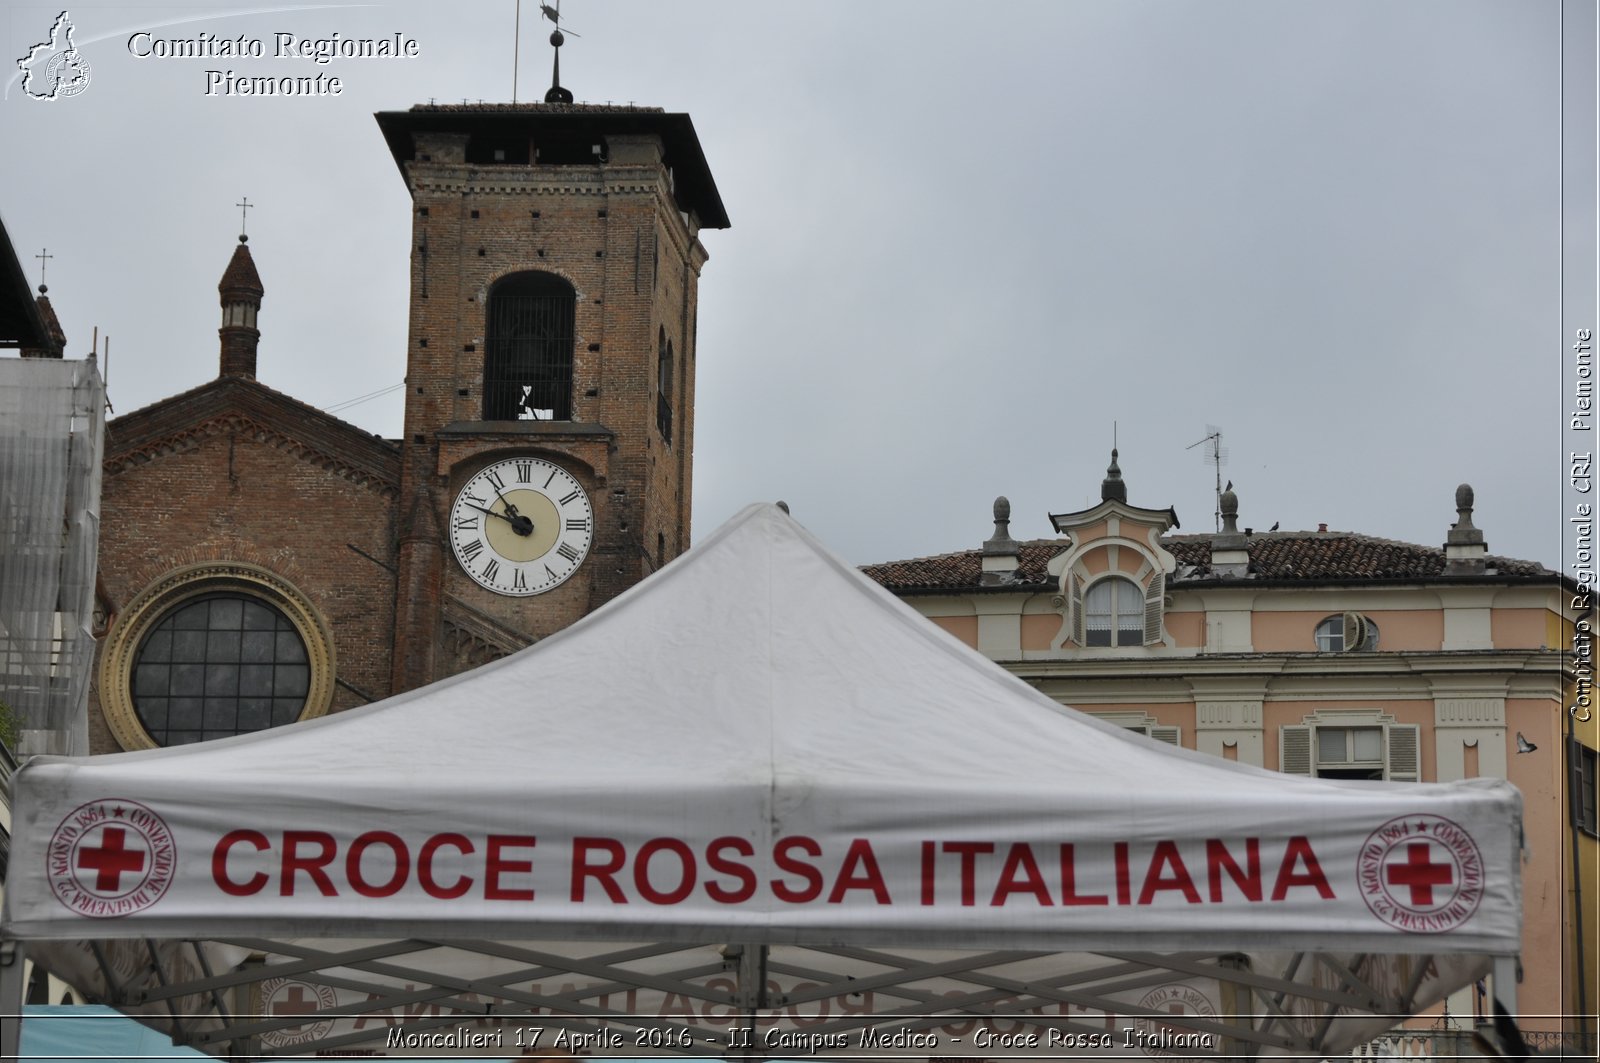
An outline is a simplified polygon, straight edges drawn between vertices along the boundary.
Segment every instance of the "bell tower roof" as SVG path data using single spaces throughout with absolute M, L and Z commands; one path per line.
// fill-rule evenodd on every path
M 264 294 L 264 289 L 245 238 L 242 234 L 239 241 L 218 285 L 219 291 L 225 301 L 232 301 L 229 297 L 241 297 L 254 296 L 258 302 Z
M 409 163 L 437 161 L 419 157 L 416 138 L 420 134 L 453 134 L 467 138 L 465 161 L 508 164 L 531 165 L 542 143 L 565 150 L 586 139 L 601 147 L 608 136 L 653 135 L 661 140 L 664 163 L 672 169 L 674 194 L 681 209 L 695 213 L 702 228 L 728 228 L 730 223 L 689 114 L 629 105 L 566 103 L 419 104 L 406 111 L 379 112 L 375 116 L 403 177 Z M 585 163 L 597 161 L 586 148 L 577 155 Z M 496 159 L 491 152 L 509 148 L 504 159 Z

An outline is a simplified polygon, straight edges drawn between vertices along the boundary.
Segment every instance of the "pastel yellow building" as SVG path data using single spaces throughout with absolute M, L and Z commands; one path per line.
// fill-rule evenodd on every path
M 1114 450 L 1098 506 L 1049 516 L 1057 537 L 1017 542 L 1009 533 L 1009 503 L 996 500 L 994 534 L 978 549 L 866 567 L 865 572 L 939 625 L 1060 702 L 1175 744 L 1284 772 L 1342 778 L 1441 781 L 1489 775 L 1512 780 L 1525 797 L 1524 938 L 1519 1008 L 1535 1043 L 1582 1045 L 1594 1032 L 1596 945 L 1595 723 L 1580 724 L 1570 744 L 1566 731 L 1575 680 L 1572 634 L 1594 620 L 1571 580 L 1536 563 L 1493 556 L 1472 520 L 1473 491 L 1462 484 L 1442 547 L 1426 547 L 1340 531 L 1258 531 L 1238 526 L 1239 501 L 1230 488 L 1221 498 L 1223 529 L 1218 534 L 1181 535 L 1175 511 L 1131 505 Z M 1429 1019 L 1469 1028 L 1483 1004 L 1467 991 L 1451 1001 L 1451 1014 Z

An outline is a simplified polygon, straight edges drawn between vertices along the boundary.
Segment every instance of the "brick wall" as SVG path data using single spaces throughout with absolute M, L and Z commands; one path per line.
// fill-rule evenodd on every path
M 147 586 L 181 566 L 214 561 L 241 561 L 260 566 L 289 581 L 313 603 L 332 633 L 340 685 L 334 689 L 334 711 L 365 703 L 351 686 L 376 699 L 390 694 L 389 666 L 394 618 L 394 505 L 398 469 L 393 447 L 248 381 L 225 380 L 114 421 L 110 426 L 101 508 L 100 573 L 111 602 L 125 607 Z M 91 693 L 91 748 L 95 753 L 120 749 L 101 718 L 97 684 Z

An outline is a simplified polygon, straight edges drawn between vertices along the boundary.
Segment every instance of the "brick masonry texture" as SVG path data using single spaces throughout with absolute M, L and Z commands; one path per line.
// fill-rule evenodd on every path
M 413 195 L 410 304 L 404 432 L 400 440 L 382 440 L 255 381 L 258 331 L 224 323 L 218 379 L 110 422 L 105 467 L 100 564 L 107 604 L 114 610 L 178 567 L 204 562 L 245 561 L 284 577 L 314 604 L 332 633 L 337 663 L 336 712 L 479 665 L 556 632 L 628 588 L 689 547 L 697 284 L 706 257 L 692 218 L 679 212 L 660 139 L 643 133 L 609 136 L 606 160 L 576 165 L 468 165 L 453 109 L 437 109 L 437 129 L 416 134 L 416 158 L 402 166 Z M 551 592 L 526 598 L 496 596 L 461 573 L 443 532 L 449 505 L 464 482 L 490 462 L 515 454 L 542 456 L 573 473 L 591 497 L 596 523 L 590 556 L 571 579 Z M 483 422 L 485 303 L 495 281 L 525 269 L 553 273 L 573 284 L 576 296 L 572 422 Z M 222 283 L 225 316 L 230 297 L 260 305 L 261 277 L 241 244 Z M 658 353 L 663 335 L 673 344 L 670 442 L 657 427 Z M 91 706 L 91 748 L 97 753 L 119 748 L 100 712 L 96 689 Z

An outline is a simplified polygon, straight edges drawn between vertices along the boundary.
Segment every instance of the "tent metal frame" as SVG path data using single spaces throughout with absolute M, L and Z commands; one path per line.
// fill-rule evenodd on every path
M 1060 1015 L 1028 1014 L 1036 1009 L 1076 1007 L 1116 1015 L 1119 1021 L 1156 1020 L 1169 1029 L 1215 1035 L 1218 1056 L 1251 1057 L 1266 1049 L 1316 1059 L 1326 1054 L 1326 1039 L 1341 1016 L 1408 1017 L 1431 956 L 1414 955 L 1404 985 L 1386 994 L 1331 953 L 1295 951 L 1280 971 L 1256 972 L 1241 953 L 1096 952 L 1103 963 L 1054 977 L 1019 980 L 998 969 L 1060 953 L 985 949 L 931 959 L 860 946 L 784 946 L 778 958 L 767 945 L 722 945 L 720 962 L 706 963 L 705 945 L 692 943 L 633 944 L 595 955 L 569 956 L 528 943 L 415 939 L 377 941 L 338 951 L 257 938 L 219 940 L 253 956 L 230 971 L 214 971 L 201 941 L 188 941 L 201 977 L 178 981 L 163 961 L 155 939 L 145 939 L 152 983 L 139 989 L 120 982 L 99 948 L 93 950 L 111 990 L 107 1004 L 143 1011 L 160 1008 L 175 1042 L 239 1060 L 264 1054 L 262 1035 L 370 1013 L 386 1016 L 373 1031 L 335 1028 L 322 1037 L 295 1042 L 287 1051 L 297 1054 L 370 1046 L 387 1040 L 396 1008 L 436 1009 L 397 1024 L 406 1035 L 493 1019 L 516 1020 L 551 1031 L 591 1034 L 623 1027 L 654 1039 L 650 1054 L 763 1058 L 764 1013 L 870 991 L 880 996 L 872 1010 L 816 1019 L 803 1027 L 811 1035 L 843 1034 L 859 1045 L 861 1034 L 922 1030 L 972 1020 L 1004 1017 L 1042 1030 L 1104 1035 L 1108 1026 Z M 286 1017 L 261 1016 L 240 1005 L 256 983 L 287 976 L 367 996 L 362 1002 Z M 1176 978 L 1216 978 L 1229 1010 L 1214 1017 L 1154 1011 L 1113 999 L 1113 994 L 1171 982 Z M 695 1005 L 727 1009 L 726 1028 L 632 1014 L 598 1003 L 640 988 L 674 994 Z M 0 1055 L 16 1056 L 22 991 L 22 942 L 0 946 Z M 444 949 L 517 966 L 481 977 L 446 974 L 405 959 Z M 1495 996 L 1515 1009 L 1515 957 L 1495 957 Z M 519 986 L 575 974 L 599 981 L 564 993 L 534 992 Z M 643 973 L 627 965 L 689 951 L 693 961 L 664 973 Z M 803 992 L 769 994 L 768 975 L 780 975 L 810 983 Z M 1324 967 L 1336 989 L 1295 980 L 1308 964 Z M 923 987 L 933 979 L 969 987 L 957 996 Z M 733 980 L 733 991 L 709 989 L 694 980 L 712 977 Z M 879 967 L 877 975 L 848 974 L 836 964 Z M 197 998 L 208 1003 L 201 1012 L 180 1012 L 180 1002 Z M 735 1047 L 724 1034 L 727 1027 L 751 1031 Z M 794 1055 L 793 1049 L 774 1048 L 770 1055 Z

